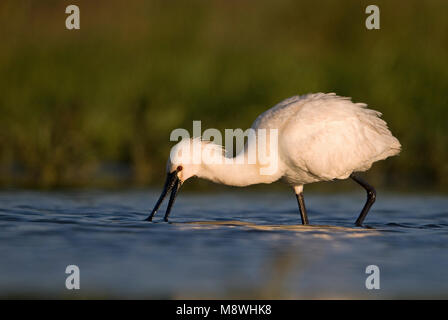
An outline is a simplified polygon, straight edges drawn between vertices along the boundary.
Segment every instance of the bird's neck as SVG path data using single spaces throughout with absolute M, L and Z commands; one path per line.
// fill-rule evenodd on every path
M 202 165 L 198 177 L 206 179 L 214 182 L 231 186 L 246 186 L 254 184 L 267 183 L 271 183 L 279 179 L 281 175 L 278 164 L 266 163 L 262 165 L 257 161 L 250 161 L 247 150 L 243 151 L 235 157 L 231 158 L 223 155 L 218 163 L 206 163 Z

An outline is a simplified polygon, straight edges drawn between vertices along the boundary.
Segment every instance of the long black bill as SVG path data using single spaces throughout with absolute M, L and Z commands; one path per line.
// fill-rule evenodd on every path
M 148 218 L 145 219 L 145 221 L 151 221 L 165 198 L 168 192 L 172 189 L 174 190 L 171 194 L 170 199 L 167 210 L 167 214 L 165 215 L 165 219 L 167 219 L 167 215 L 169 215 L 169 211 L 170 211 L 175 199 L 176 194 L 178 189 L 179 182 L 179 178 L 177 176 L 177 171 L 173 171 L 172 173 L 168 173 L 167 176 L 162 193 L 155 206 Z
M 172 190 L 169 200 L 164 219 L 165 222 L 168 222 L 168 218 L 176 198 L 176 196 L 181 185 L 181 183 L 180 179 L 177 178 L 173 187 Z

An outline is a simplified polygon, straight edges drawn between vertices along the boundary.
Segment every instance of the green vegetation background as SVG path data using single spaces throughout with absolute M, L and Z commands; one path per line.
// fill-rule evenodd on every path
M 338 1 L 330 0 L 308 1 L 287 0 L 165 1 L 28 1 L 2 0 L 0 6 L 0 187 L 18 187 L 143 186 L 162 183 L 165 163 L 170 149 L 169 134 L 176 127 L 192 129 L 192 120 L 202 120 L 203 128 L 248 128 L 258 114 L 289 96 L 311 92 L 334 92 L 368 104 L 383 113 L 392 131 L 403 144 L 401 156 L 379 163 L 367 174 L 373 183 L 400 188 L 421 187 L 442 190 L 448 190 L 448 1 L 374 1 L 381 8 L 381 30 L 368 31 L 365 27 L 365 8 L 371 1 Z M 81 30 L 72 32 L 65 28 L 65 6 L 74 3 L 81 9 Z

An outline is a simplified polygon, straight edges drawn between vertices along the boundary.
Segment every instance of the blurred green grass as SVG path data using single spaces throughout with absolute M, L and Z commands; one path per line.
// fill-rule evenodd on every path
M 192 131 L 192 120 L 202 120 L 202 128 L 248 128 L 258 114 L 289 96 L 311 92 L 334 92 L 361 101 L 382 112 L 392 131 L 403 144 L 401 156 L 377 164 L 367 175 L 374 183 L 399 188 L 418 187 L 448 190 L 448 36 L 448 1 L 374 1 L 381 9 L 381 30 L 368 31 L 364 25 L 367 1 L 295 1 L 291 0 L 225 1 L 75 1 L 81 12 L 81 29 L 73 32 L 65 29 L 65 8 L 69 3 L 62 1 L 21 1 L 5 0 L 0 3 L 0 126 L 0 186 L 41 187 L 119 186 L 128 185 L 144 186 L 161 180 L 170 148 L 169 135 L 174 128 L 182 127 Z

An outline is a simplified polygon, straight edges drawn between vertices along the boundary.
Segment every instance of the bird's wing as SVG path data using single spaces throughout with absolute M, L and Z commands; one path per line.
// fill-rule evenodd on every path
M 337 97 L 335 93 L 315 93 L 311 94 L 297 95 L 286 99 L 280 102 L 274 106 L 264 112 L 258 116 L 252 125 L 252 128 L 257 129 L 266 128 L 264 129 L 272 128 L 281 129 L 281 127 L 285 125 L 291 117 L 293 117 L 300 111 L 301 107 L 313 101 L 317 101 Z
M 354 103 L 348 98 L 340 97 L 333 94 L 328 95 L 313 96 L 302 103 L 297 112 L 291 115 L 280 131 L 279 142 L 279 148 L 287 165 L 294 170 L 300 169 L 321 180 L 343 179 L 348 177 L 353 171 L 363 171 L 369 169 L 373 162 L 380 160 L 399 153 L 401 147 L 397 139 L 393 137 L 384 121 L 380 118 L 381 114 L 375 110 L 367 109 L 365 104 Z
M 252 125 L 252 129 L 273 128 L 277 128 L 283 124 L 285 117 L 293 111 L 293 106 L 298 105 L 296 104 L 304 98 L 298 95 L 286 99 L 277 104 L 264 112 L 258 116 Z

